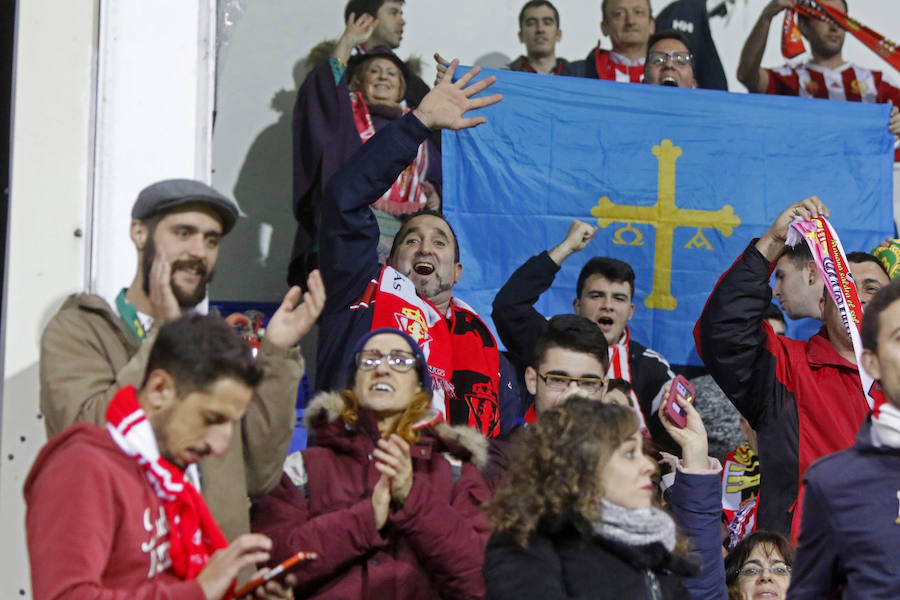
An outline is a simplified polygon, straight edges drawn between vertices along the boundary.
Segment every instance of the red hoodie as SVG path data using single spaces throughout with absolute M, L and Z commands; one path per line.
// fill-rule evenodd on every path
M 34 599 L 99 600 L 206 600 L 198 581 L 181 581 L 170 569 L 168 524 L 162 505 L 137 462 L 122 451 L 103 428 L 89 424 L 76 424 L 50 439 L 38 456 L 25 482 L 24 493 L 27 506 L 26 524 Z

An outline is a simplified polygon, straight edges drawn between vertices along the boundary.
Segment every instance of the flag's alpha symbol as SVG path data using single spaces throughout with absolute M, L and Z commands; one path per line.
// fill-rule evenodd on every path
M 729 204 L 716 211 L 682 209 L 677 206 L 675 200 L 675 187 L 676 161 L 682 154 L 682 149 L 665 138 L 659 145 L 653 146 L 652 151 L 658 161 L 658 180 L 657 203 L 651 206 L 619 205 L 614 203 L 606 196 L 600 198 L 596 206 L 591 209 L 591 215 L 597 218 L 598 227 L 605 228 L 614 223 L 623 223 L 627 225 L 615 232 L 615 244 L 643 245 L 642 237 L 639 231 L 631 242 L 624 242 L 622 234 L 626 232 L 635 233 L 632 223 L 651 225 L 656 229 L 655 239 L 653 288 L 644 301 L 645 305 L 651 309 L 674 310 L 678 302 L 671 292 L 671 271 L 675 229 L 679 227 L 697 227 L 697 232 L 684 247 L 688 249 L 695 248 L 714 249 L 703 233 L 703 229 L 715 229 L 728 238 L 741 221 Z

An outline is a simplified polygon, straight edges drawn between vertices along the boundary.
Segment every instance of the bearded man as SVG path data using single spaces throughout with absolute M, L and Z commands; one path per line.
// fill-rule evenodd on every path
M 108 404 L 122 387 L 139 385 L 160 326 L 190 312 L 208 313 L 207 285 L 213 274 L 221 240 L 233 227 L 240 212 L 235 202 L 199 181 L 175 179 L 157 182 L 142 190 L 133 207 L 130 234 L 137 251 L 137 270 L 130 284 L 110 302 L 98 295 L 83 293 L 70 296 L 46 327 L 41 342 L 40 373 L 40 404 L 49 438 L 78 421 L 104 425 Z M 277 484 L 296 421 L 295 402 L 302 367 L 297 344 L 314 323 L 324 303 L 324 289 L 317 271 L 310 276 L 305 302 L 295 307 L 301 293 L 299 286 L 291 289 L 269 322 L 258 356 L 265 373 L 225 455 L 205 458 L 200 464 L 205 500 L 229 540 L 249 531 L 249 500 L 263 495 Z

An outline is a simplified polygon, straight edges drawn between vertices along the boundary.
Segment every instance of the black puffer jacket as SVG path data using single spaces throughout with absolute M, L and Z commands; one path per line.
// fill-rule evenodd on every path
M 691 598 L 680 580 L 697 573 L 697 565 L 683 557 L 670 553 L 659 543 L 643 546 L 628 546 L 594 535 L 588 521 L 574 512 L 542 520 L 526 549 L 508 534 L 493 533 L 487 546 L 484 567 L 487 600 L 555 600 L 559 599 L 624 600 L 674 600 Z

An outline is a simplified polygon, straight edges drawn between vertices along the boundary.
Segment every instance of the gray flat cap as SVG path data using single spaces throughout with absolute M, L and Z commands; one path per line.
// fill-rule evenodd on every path
M 218 213 L 222 219 L 223 229 L 223 234 L 227 234 L 234 226 L 237 219 L 241 212 L 236 203 L 202 182 L 186 179 L 170 179 L 154 183 L 148 186 L 141 191 L 132 209 L 132 218 L 138 220 L 145 220 L 158 214 L 167 212 L 182 205 L 193 204 L 200 204 L 207 205 Z

